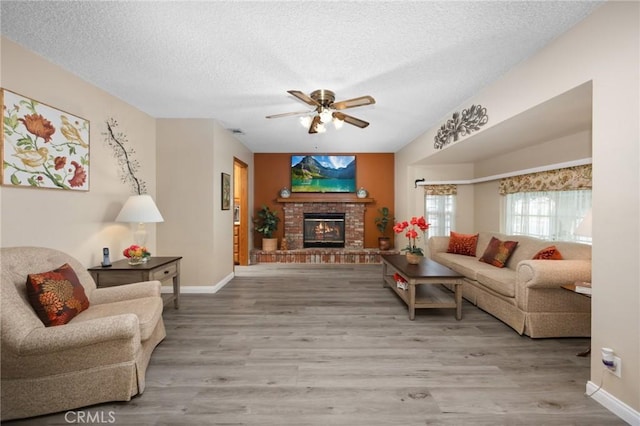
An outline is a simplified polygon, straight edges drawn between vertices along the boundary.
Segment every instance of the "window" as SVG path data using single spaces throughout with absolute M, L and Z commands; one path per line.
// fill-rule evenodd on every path
M 425 219 L 430 225 L 428 233 L 429 236 L 449 236 L 451 231 L 455 226 L 455 195 L 431 195 L 427 194 L 425 197 Z
M 563 241 L 570 241 L 590 243 L 592 238 L 574 235 L 574 232 L 591 206 L 591 190 L 570 190 L 564 191 L 517 192 L 506 195 L 505 210 L 505 233 L 513 235 L 526 235 L 544 239 Z

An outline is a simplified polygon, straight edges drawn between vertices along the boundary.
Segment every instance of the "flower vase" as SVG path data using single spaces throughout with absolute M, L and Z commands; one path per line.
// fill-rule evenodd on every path
M 142 257 L 130 257 L 128 260 L 128 264 L 133 266 L 142 264 L 144 260 L 143 259 Z
M 409 264 L 413 264 L 415 265 L 419 264 L 423 256 L 421 255 L 409 252 L 407 252 L 406 255 L 406 259 Z

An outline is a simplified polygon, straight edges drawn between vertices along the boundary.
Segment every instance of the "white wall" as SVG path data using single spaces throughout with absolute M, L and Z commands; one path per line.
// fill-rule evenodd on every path
M 213 119 L 158 119 L 157 124 L 158 204 L 166 221 L 158 226 L 158 247 L 160 252 L 167 255 L 183 256 L 181 263 L 181 286 L 214 286 L 233 273 L 233 209 L 221 210 L 221 172 L 233 176 L 233 161 L 235 157 L 248 164 L 251 174 L 253 167 L 253 154 L 229 132 Z
M 474 104 L 486 106 L 491 115 L 490 128 L 577 86 L 591 81 L 593 90 L 592 150 L 593 162 L 593 252 L 592 347 L 596 355 L 603 346 L 612 347 L 624 362 L 622 379 L 608 376 L 602 389 L 636 412 L 640 411 L 640 293 L 638 284 L 640 251 L 640 185 L 639 120 L 640 112 L 638 103 L 640 58 L 640 2 L 612 2 L 604 4 L 577 26 L 476 95 L 458 109 Z M 412 191 L 415 163 L 435 153 L 432 142 L 439 124 L 396 154 L 396 210 L 399 217 L 419 214 Z M 591 382 L 599 383 L 603 372 L 598 355 L 591 357 Z M 476 205 L 481 202 L 480 195 L 491 189 L 483 186 L 476 189 Z M 484 227 L 493 225 L 482 218 L 476 225 Z
M 130 145 L 136 149 L 135 159 L 140 163 L 139 177 L 146 181 L 149 195 L 155 196 L 155 136 L 155 120 L 151 117 L 5 38 L 1 38 L 1 62 L 0 85 L 4 88 L 86 119 L 90 121 L 90 190 L 86 192 L 46 189 L 17 188 L 6 186 L 0 187 L 0 243 L 2 247 L 31 245 L 56 248 L 71 254 L 87 267 L 98 265 L 102 260 L 102 247 L 110 247 L 113 261 L 123 258 L 121 251 L 133 242 L 129 225 L 115 223 L 114 219 L 131 192 L 129 185 L 121 183 L 118 173 L 118 166 L 111 149 L 104 141 L 102 133 L 106 131 L 106 119 L 113 118 L 119 122 L 118 129 L 127 135 Z M 148 245 L 152 254 L 156 252 L 156 226 L 148 225 Z

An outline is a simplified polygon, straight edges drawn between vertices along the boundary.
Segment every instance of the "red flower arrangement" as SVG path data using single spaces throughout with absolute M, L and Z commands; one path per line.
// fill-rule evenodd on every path
M 147 247 L 136 245 L 135 244 L 130 246 L 123 250 L 123 255 L 128 258 L 146 258 L 151 256 L 151 253 L 147 251 Z
M 396 223 L 393 228 L 394 232 L 398 234 L 405 232 L 405 236 L 408 238 L 409 242 L 405 249 L 406 251 L 420 256 L 424 256 L 423 249 L 417 246 L 417 241 L 419 238 L 418 230 L 422 232 L 424 236 L 429 228 L 430 224 L 428 224 L 423 216 L 418 217 L 412 217 L 410 222 L 405 221 Z

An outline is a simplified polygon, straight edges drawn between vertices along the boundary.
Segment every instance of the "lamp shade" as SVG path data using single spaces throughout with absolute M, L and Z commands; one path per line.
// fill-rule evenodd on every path
M 592 236 L 592 211 L 593 210 L 589 209 L 582 221 L 575 230 L 574 234 L 579 236 L 590 237 Z
M 115 220 L 118 222 L 145 223 L 150 223 L 163 222 L 164 220 L 162 216 L 150 195 L 145 194 L 143 195 L 133 195 L 128 198 Z

